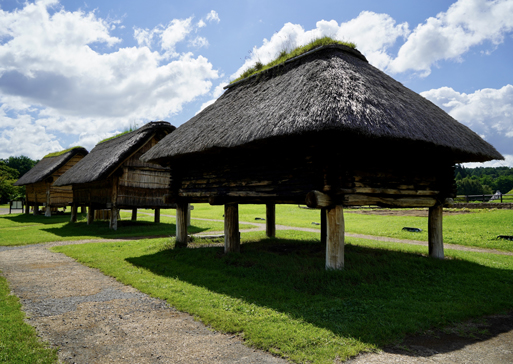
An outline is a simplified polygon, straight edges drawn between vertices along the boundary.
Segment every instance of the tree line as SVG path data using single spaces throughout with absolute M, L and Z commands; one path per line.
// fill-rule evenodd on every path
M 464 195 L 494 194 L 497 190 L 504 194 L 509 194 L 513 189 L 513 168 L 505 167 L 488 167 L 466 168 L 460 165 L 456 165 L 455 173 L 455 177 L 457 188 L 457 195 Z
M 14 157 L 12 156 L 6 159 L 0 159 L 0 204 L 4 204 L 11 200 L 19 199 L 25 197 L 25 186 L 15 186 L 13 185 L 21 176 L 34 167 L 38 160 L 33 160 L 25 156 Z

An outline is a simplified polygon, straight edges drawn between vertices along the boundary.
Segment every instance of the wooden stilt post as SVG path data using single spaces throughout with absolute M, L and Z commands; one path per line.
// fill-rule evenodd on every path
M 192 210 L 189 202 L 188 206 L 187 217 L 187 226 L 189 227 L 191 224 L 191 210 Z
M 187 229 L 187 216 L 189 204 L 182 202 L 177 202 L 176 205 L 176 240 L 175 247 L 187 247 L 188 240 Z
M 340 204 L 336 206 L 326 209 L 327 232 L 326 255 L 326 269 L 344 269 L 344 237 L 345 229 L 343 212 L 343 208 Z
M 30 209 L 29 202 L 28 194 L 26 191 L 25 204 L 25 214 L 29 214 L 30 213 Z
M 160 223 L 160 208 L 155 208 L 154 213 L 154 222 L 156 223 Z
M 321 208 L 320 213 L 320 228 L 321 226 L 320 235 L 321 244 L 326 245 L 327 237 L 327 228 L 326 213 L 326 208 Z
M 71 213 L 70 222 L 74 223 L 75 222 L 77 221 L 77 213 L 78 207 L 74 202 L 71 207 Z
M 81 214 L 85 213 L 87 211 L 85 209 L 87 208 L 83 205 L 79 207 L 81 207 Z
M 276 229 L 275 216 L 276 207 L 275 204 L 266 204 L 266 236 L 269 237 L 275 237 L 276 233 Z
M 437 205 L 429 208 L 428 225 L 428 234 L 429 256 L 435 258 L 442 259 L 444 258 L 443 235 L 443 205 Z
M 225 210 L 224 224 L 225 246 L 225 253 L 234 252 L 240 252 L 240 235 L 239 231 L 238 210 L 238 204 L 225 204 L 224 210 Z
M 38 207 L 37 198 L 37 194 L 34 188 L 34 201 L 33 214 L 34 216 L 38 215 Z
M 136 221 L 137 219 L 137 208 L 133 208 L 132 210 L 131 221 Z
M 91 204 L 90 206 L 89 204 L 87 211 L 87 225 L 89 225 L 93 223 L 94 219 L 94 209 Z
M 46 202 L 45 213 L 45 217 L 51 217 L 50 197 L 50 183 L 46 183 L 47 188 L 46 191 Z
M 118 211 L 117 207 L 113 206 L 111 209 L 110 218 L 110 229 L 117 230 L 118 224 Z

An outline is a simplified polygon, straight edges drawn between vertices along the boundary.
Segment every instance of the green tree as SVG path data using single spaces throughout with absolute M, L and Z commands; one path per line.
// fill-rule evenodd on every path
M 28 171 L 33 168 L 38 161 L 33 160 L 28 157 L 24 156 L 22 156 L 16 157 L 12 156 L 7 159 L 3 160 L 8 167 L 16 169 L 19 173 L 19 177 L 23 176 Z
M 7 203 L 9 200 L 17 198 L 24 195 L 24 187 L 18 187 L 13 185 L 16 181 L 18 179 L 19 173 L 17 170 L 6 165 L 4 161 L 0 160 L 0 203 Z

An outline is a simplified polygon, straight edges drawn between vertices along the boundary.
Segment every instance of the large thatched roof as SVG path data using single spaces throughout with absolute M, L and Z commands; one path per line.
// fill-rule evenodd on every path
M 39 161 L 36 165 L 21 177 L 14 185 L 19 186 L 31 184 L 40 182 L 51 176 L 52 174 L 68 162 L 71 158 L 77 154 L 87 155 L 89 153 L 85 148 L 77 147 L 56 156 L 45 157 Z
M 169 123 L 161 120 L 156 122 L 151 122 L 136 130 L 112 139 L 97 144 L 89 154 L 56 180 L 54 185 L 59 186 L 84 183 L 92 182 L 104 179 L 111 175 L 122 163 L 140 148 L 158 132 L 171 133 L 176 128 Z
M 428 145 L 447 151 L 447 158 L 456 163 L 497 159 L 503 159 L 502 155 L 470 129 L 455 120 L 438 107 L 368 63 L 358 51 L 340 45 L 322 46 L 308 53 L 229 86 L 227 90 L 218 100 L 181 126 L 143 156 L 142 160 L 159 162 L 191 153 L 207 153 L 216 149 L 237 147 L 277 137 L 299 136 L 324 132 L 358 136 L 358 141 L 367 138 L 393 141 L 418 142 L 420 152 Z

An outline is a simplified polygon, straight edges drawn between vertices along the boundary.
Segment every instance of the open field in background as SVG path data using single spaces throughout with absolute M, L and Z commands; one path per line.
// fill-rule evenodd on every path
M 96 239 L 125 238 L 143 236 L 170 236 L 175 235 L 175 218 L 161 216 L 161 224 L 154 224 L 153 219 L 153 210 L 147 210 L 152 216 L 139 213 L 137 222 L 130 221 L 131 211 L 121 211 L 122 220 L 118 222 L 118 231 L 109 230 L 108 221 L 96 221 L 91 225 L 87 226 L 85 214 L 78 214 L 78 222 L 69 224 L 70 217 L 69 213 L 47 217 L 40 215 L 36 216 L 20 214 L 0 215 L 0 246 L 21 245 L 33 244 L 56 241 Z M 195 220 L 188 229 L 192 233 L 212 230 L 224 230 L 224 223 Z M 241 228 L 245 228 L 245 224 L 241 224 Z
M 196 249 L 173 249 L 173 241 L 169 239 L 140 240 L 121 243 L 99 243 L 56 247 L 51 249 L 66 254 L 148 294 L 164 299 L 179 310 L 189 312 L 214 329 L 241 335 L 247 344 L 275 353 L 296 362 L 331 363 L 337 358 L 344 359 L 363 351 L 371 351 L 383 345 L 396 342 L 406 335 L 480 316 L 511 310 L 513 306 L 513 257 L 497 255 L 446 250 L 447 259 L 442 261 L 426 258 L 426 247 L 347 238 L 345 271 L 325 271 L 325 249 L 319 242 L 317 233 L 278 230 L 276 239 L 266 239 L 263 232 L 242 233 L 241 254 L 224 255 L 222 246 Z M 198 247 L 216 241 L 200 241 L 193 244 Z

